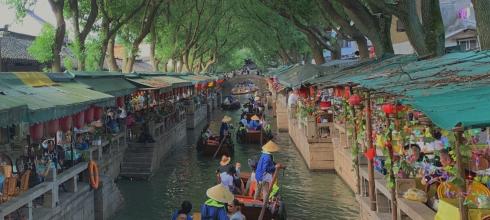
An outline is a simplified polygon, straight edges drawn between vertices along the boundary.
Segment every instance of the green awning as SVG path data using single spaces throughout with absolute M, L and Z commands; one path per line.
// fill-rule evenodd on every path
M 104 93 L 109 94 L 116 97 L 128 95 L 135 91 L 136 87 L 132 84 L 126 80 L 120 77 L 103 77 L 97 78 L 77 77 L 76 80 L 77 81 L 84 84 L 88 86 L 92 89 Z
M 155 79 L 155 77 L 147 77 L 136 76 L 132 77 L 126 77 L 126 79 L 134 84 L 141 90 L 158 90 L 162 92 L 168 92 L 172 90 L 172 85 L 165 81 L 160 81 L 162 80 Z
M 287 87 L 291 87 L 291 88 L 300 86 L 301 85 L 306 81 L 320 76 L 322 73 L 327 71 L 327 69 L 328 68 L 317 65 L 310 64 L 307 64 L 303 65 L 298 65 L 293 67 L 289 69 L 283 73 L 277 76 L 279 83 Z
M 26 120 L 27 112 L 27 105 L 19 102 L 19 101 L 7 96 L 2 94 L 7 94 L 8 91 L 2 91 L 0 88 L 0 128 L 6 127 L 10 125 L 17 124 L 21 122 Z
M 213 78 L 202 75 L 201 75 L 187 74 L 189 75 L 179 76 L 179 78 L 192 82 L 194 84 L 201 83 L 205 83 L 210 82 L 215 80 Z
M 171 76 L 157 76 L 152 78 L 160 81 L 164 81 L 170 84 L 174 88 L 178 88 L 188 86 L 192 86 L 192 82 L 187 80 L 182 79 L 177 77 Z
M 15 102 L 22 105 L 27 105 L 27 115 L 22 121 L 33 123 L 43 122 L 71 115 L 84 110 L 91 105 L 105 106 L 114 105 L 115 99 L 113 96 L 89 89 L 86 85 L 75 83 L 57 83 L 51 86 L 47 86 L 33 87 L 22 83 L 19 79 L 13 84 L 8 84 L 13 78 L 11 73 L 2 73 L 0 76 L 0 87 L 6 91 L 4 98 Z M 22 77 L 29 78 L 28 73 L 16 73 L 19 74 L 27 74 Z

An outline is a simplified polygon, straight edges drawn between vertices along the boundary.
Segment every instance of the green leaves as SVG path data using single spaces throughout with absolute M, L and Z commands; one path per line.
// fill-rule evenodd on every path
M 54 56 L 53 57 L 52 48 L 54 43 L 55 35 L 55 31 L 54 27 L 48 24 L 45 24 L 42 29 L 41 33 L 40 34 L 33 42 L 29 48 L 27 49 L 29 54 L 37 60 L 42 63 L 48 63 L 52 61 Z

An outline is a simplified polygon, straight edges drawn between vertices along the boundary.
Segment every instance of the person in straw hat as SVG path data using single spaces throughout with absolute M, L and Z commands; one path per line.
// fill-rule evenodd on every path
M 234 195 L 222 184 L 217 185 L 212 187 L 207 190 L 206 194 L 209 199 L 201 206 L 201 219 L 223 220 L 227 220 L 229 219 L 225 205 L 232 203 L 234 199 Z
M 229 124 L 232 120 L 232 118 L 226 115 L 225 115 L 222 120 L 222 123 L 220 129 L 220 141 L 225 137 L 228 135 L 230 129 L 232 128 L 230 124 Z
M 251 118 L 251 119 L 249 127 L 254 130 L 260 130 L 262 126 L 261 121 L 260 123 L 260 119 L 257 115 L 253 115 Z
M 258 184 L 255 192 L 254 199 L 257 199 L 261 192 L 264 200 L 266 199 L 267 191 L 272 183 L 273 179 L 273 173 L 278 169 L 282 168 L 282 165 L 279 163 L 276 164 L 273 160 L 272 153 L 276 152 L 280 149 L 278 145 L 272 141 L 268 141 L 262 148 L 262 152 L 256 168 L 255 175 Z

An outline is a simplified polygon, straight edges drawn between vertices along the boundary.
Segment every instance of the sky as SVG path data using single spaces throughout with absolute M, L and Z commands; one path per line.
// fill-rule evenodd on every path
M 10 8 L 10 6 L 5 4 L 3 0 L 0 0 L 0 27 L 4 27 L 5 24 L 9 25 L 9 30 L 20 33 L 36 36 L 40 33 L 42 26 L 42 22 L 28 15 L 21 21 L 16 20 L 15 10 Z M 38 0 L 36 4 L 33 6 L 32 11 L 38 16 L 42 19 L 52 24 L 55 24 L 55 20 L 54 15 L 47 0 Z

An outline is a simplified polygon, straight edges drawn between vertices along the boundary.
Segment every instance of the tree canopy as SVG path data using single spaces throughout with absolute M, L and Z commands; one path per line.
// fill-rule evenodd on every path
M 438 0 L 428 0 L 419 5 L 411 0 L 386 1 L 368 0 L 177 0 L 48 0 L 56 19 L 56 23 L 51 29 L 45 28 L 28 52 L 41 62 L 51 63 L 53 71 L 61 71 L 61 50 L 63 46 L 70 48 L 76 59 L 75 66 L 80 70 L 89 70 L 106 69 L 117 71 L 131 72 L 138 55 L 149 57 L 154 71 L 198 72 L 219 71 L 227 71 L 242 67 L 244 59 L 251 58 L 260 66 L 265 67 L 313 61 L 318 64 L 325 62 L 324 50 L 330 51 L 331 59 L 341 59 L 341 44 L 343 40 L 355 41 L 358 47 L 360 57 L 365 58 L 369 56 L 369 41 L 374 48 L 378 58 L 393 54 L 393 49 L 390 32 L 393 17 L 398 18 L 404 26 L 408 37 L 416 52 L 421 56 L 441 56 L 444 52 L 444 31 Z M 35 4 L 37 0 L 2 0 L 17 11 L 17 15 L 20 20 L 26 15 L 26 11 Z M 115 44 L 124 47 L 124 59 L 118 64 L 115 58 Z M 489 17 L 481 10 L 477 10 L 477 18 L 481 18 L 478 24 L 480 27 Z M 149 54 L 142 54 L 141 47 L 143 43 L 149 45 Z M 488 28 L 480 28 L 479 35 L 487 35 Z M 485 36 L 482 46 L 487 45 Z M 68 36 L 69 41 L 64 40 Z

